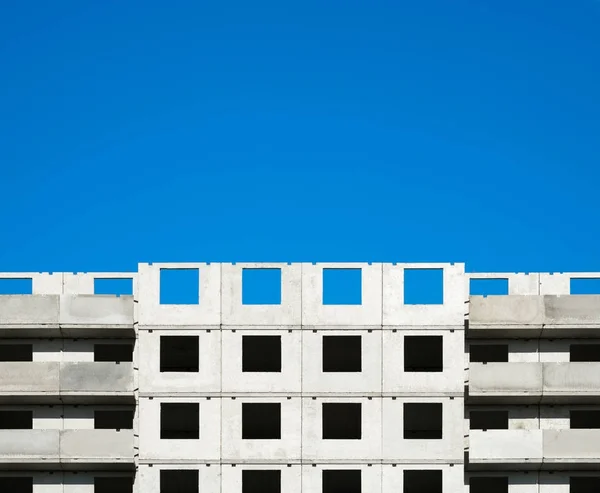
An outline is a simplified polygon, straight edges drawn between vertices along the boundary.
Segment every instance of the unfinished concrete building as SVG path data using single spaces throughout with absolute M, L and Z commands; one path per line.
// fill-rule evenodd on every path
M 600 295 L 580 294 L 599 274 L 467 274 L 463 264 L 141 264 L 134 273 L 0 273 L 0 284 L 28 290 L 0 296 L 0 493 L 585 493 L 600 492 Z M 490 284 L 492 290 L 484 297 L 477 286 Z M 346 291 L 331 294 L 335 279 Z

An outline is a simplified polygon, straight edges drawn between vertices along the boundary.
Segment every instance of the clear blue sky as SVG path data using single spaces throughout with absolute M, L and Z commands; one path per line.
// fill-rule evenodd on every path
M 470 271 L 559 271 L 600 270 L 600 149 L 600 4 L 599 0 L 413 1 L 196 2 L 106 1 L 1 2 L 0 19 L 0 271 L 56 271 L 133 270 L 139 261 L 465 261 Z

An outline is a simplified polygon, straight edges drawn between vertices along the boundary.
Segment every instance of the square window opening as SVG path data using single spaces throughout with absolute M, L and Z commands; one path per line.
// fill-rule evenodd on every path
M 571 476 L 570 479 L 570 493 L 598 493 L 600 490 L 600 476 Z
M 570 429 L 596 429 L 600 428 L 600 410 L 570 410 Z
M 94 477 L 94 493 L 132 493 L 133 489 L 133 478 L 128 476 L 117 476 L 113 477 Z
M 281 269 L 277 268 L 244 268 L 242 271 L 242 305 L 281 305 Z
M 281 403 L 242 403 L 242 439 L 260 440 L 271 439 L 281 439 Z
M 0 477 L 0 492 L 13 493 L 33 493 L 33 477 Z
M 600 295 L 600 278 L 570 278 L 570 295 Z
M 404 269 L 404 305 L 440 305 L 444 302 L 443 279 L 443 269 Z
M 443 483 L 442 470 L 404 470 L 403 475 L 403 493 L 442 493 Z
M 99 295 L 129 296 L 133 294 L 133 278 L 94 278 L 94 294 Z
M 443 372 L 443 336 L 404 336 L 404 372 Z
M 244 335 L 242 338 L 242 372 L 281 372 L 282 365 L 281 356 L 281 336 L 268 336 Z
M 471 344 L 469 347 L 469 361 L 472 362 L 484 363 L 495 362 L 509 362 L 509 348 L 507 344 Z
M 469 293 L 473 296 L 485 296 L 508 295 L 509 291 L 509 279 L 470 279 L 469 286 Z
M 160 336 L 160 372 L 199 372 L 199 336 Z
M 362 305 L 362 269 L 323 268 L 323 305 Z
M 185 469 L 181 470 L 160 470 L 160 493 L 199 493 L 199 471 L 195 469 Z
M 438 439 L 442 439 L 442 415 L 443 407 L 442 403 L 404 403 L 404 439 L 421 439 L 425 440 Z
M 322 340 L 323 348 L 322 354 L 323 364 L 323 372 L 362 372 L 362 336 L 323 336 Z
M 334 470 L 322 470 L 322 493 L 361 493 L 362 479 L 360 469 L 348 469 Z
M 508 493 L 509 489 L 508 476 L 487 477 L 481 476 L 483 477 L 471 477 L 469 480 L 469 493 Z
M 33 293 L 33 283 L 31 278 L 22 279 L 2 278 L 0 281 L 0 295 L 29 295 Z
M 94 344 L 94 362 L 133 362 L 133 346 L 132 342 L 127 344 Z
M 160 269 L 160 304 L 173 305 L 195 305 L 199 304 L 199 286 L 200 282 L 199 269 Z
M 600 362 L 600 344 L 570 344 L 570 362 Z
M 161 420 L 160 439 L 181 439 L 186 440 L 195 439 L 199 439 L 199 403 L 161 403 Z
M 509 415 L 508 411 L 502 410 L 493 410 L 470 411 L 470 430 L 483 430 L 504 429 L 508 429 L 509 421 Z
M 124 410 L 94 410 L 94 429 L 110 429 L 114 430 L 129 429 L 133 429 L 134 410 L 130 409 Z
M 322 419 L 323 439 L 332 440 L 360 440 L 362 437 L 362 428 L 361 403 L 322 403 Z
M 33 429 L 33 412 L 29 410 L 4 410 L 0 412 L 0 429 Z
M 33 362 L 33 344 L 0 344 L 0 361 L 5 362 Z
M 242 493 L 281 493 L 281 470 L 242 470 Z

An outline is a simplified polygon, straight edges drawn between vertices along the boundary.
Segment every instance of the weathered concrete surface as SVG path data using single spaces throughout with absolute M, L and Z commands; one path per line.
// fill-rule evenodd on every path
M 94 430 L 80 429 L 78 430 L 61 430 L 60 435 L 60 451 L 61 459 L 71 459 L 75 458 L 79 461 L 124 462 L 133 462 L 134 449 L 133 430 Z
M 83 325 L 89 328 L 98 327 L 133 327 L 134 319 L 134 305 L 133 296 L 118 296 L 82 295 L 64 295 L 60 297 L 60 316 L 59 320 L 61 325 L 66 327 Z
M 507 295 L 505 296 L 471 296 L 469 302 L 469 328 L 474 329 L 482 327 L 512 326 L 515 328 L 522 326 L 531 326 L 541 328 L 544 322 L 544 303 L 541 296 L 523 295 Z
M 123 362 L 119 363 L 107 362 L 77 362 L 73 363 L 61 363 L 60 389 L 61 393 L 81 392 L 96 393 L 116 393 L 129 394 L 133 393 L 134 386 L 133 379 L 133 363 Z
M 0 298 L 0 326 L 14 326 L 23 328 L 44 326 L 46 328 L 58 327 L 59 321 L 59 295 L 2 295 Z
M 499 467 L 510 467 L 527 469 L 539 467 L 543 460 L 543 430 L 490 430 L 486 431 L 476 430 L 471 430 L 469 444 L 469 462 L 478 465 L 485 465 L 490 468 Z
M 542 389 L 543 375 L 542 364 L 538 363 L 470 363 L 469 372 L 469 396 L 487 395 L 510 396 L 515 396 L 526 394 L 541 395 Z
M 543 441 L 544 461 L 571 462 L 600 463 L 600 429 L 564 429 L 562 430 L 543 430 Z
M 543 297 L 545 314 L 544 325 L 554 326 L 561 325 L 574 326 L 578 325 L 600 327 L 600 295 L 554 296 L 548 295 Z
M 60 363 L 56 362 L 0 362 L 0 395 L 20 395 L 50 393 L 55 394 L 59 394 Z
M 566 394 L 570 395 L 579 394 L 600 396 L 600 362 L 570 362 L 566 363 L 543 363 L 543 391 L 544 395 L 555 395 Z
M 60 430 L 0 430 L 0 463 L 25 462 L 42 462 L 50 464 L 59 462 L 59 454 Z

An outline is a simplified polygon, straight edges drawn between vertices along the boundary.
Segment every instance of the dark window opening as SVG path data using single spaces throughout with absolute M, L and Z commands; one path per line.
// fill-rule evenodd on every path
M 242 470 L 242 493 L 281 493 L 281 470 Z
M 361 470 L 349 469 L 344 469 L 340 470 L 322 470 L 322 493 L 361 493 Z
M 126 429 L 133 429 L 133 424 L 134 410 L 94 410 L 94 429 L 111 429 L 115 430 Z
M 403 493 L 442 493 L 443 483 L 442 470 L 404 470 L 403 475 Z
M 33 348 L 32 344 L 0 344 L 0 361 L 5 362 L 29 362 L 33 361 Z
M 323 336 L 322 340 L 323 348 L 322 354 L 323 360 L 323 372 L 362 372 L 361 353 L 361 336 Z
M 469 352 L 470 362 L 479 362 L 483 363 L 492 362 L 509 362 L 509 353 L 507 344 L 472 344 L 469 348 Z
M 199 403 L 161 403 L 161 428 L 160 439 L 199 439 Z
M 600 428 L 600 410 L 570 410 L 570 429 L 596 429 Z
M 281 372 L 282 363 L 281 362 L 281 336 L 260 336 L 253 335 L 249 336 L 242 336 L 242 372 Z
M 362 269 L 323 268 L 323 305 L 362 305 Z
M 198 305 L 200 301 L 199 285 L 200 281 L 199 269 L 160 269 L 159 303 L 170 305 Z
M 160 336 L 160 372 L 199 372 L 199 336 Z
M 509 487 L 508 477 L 504 476 L 497 477 L 471 477 L 469 481 L 469 493 L 508 493 Z
M 509 415 L 508 411 L 498 410 L 492 410 L 488 411 L 470 411 L 470 429 L 474 430 L 508 429 L 509 421 Z
M 404 336 L 404 372 L 443 372 L 443 336 Z
M 4 410 L 0 412 L 0 429 L 33 429 L 33 412 L 26 410 Z
M 322 415 L 323 439 L 330 439 L 338 440 L 354 439 L 362 439 L 362 428 L 361 407 L 361 403 L 322 403 Z
M 242 305 L 281 305 L 281 269 L 277 268 L 244 268 L 242 271 Z
M 94 362 L 133 362 L 133 344 L 94 344 Z
M 242 439 L 281 439 L 281 403 L 242 403 Z
M 404 439 L 442 439 L 442 403 L 404 403 Z
M 33 493 L 33 477 L 0 477 L 0 492 L 13 493 Z
M 571 344 L 570 347 L 570 362 L 600 362 L 600 344 Z
M 190 469 L 188 470 L 160 470 L 160 493 L 199 493 L 199 471 Z
M 124 477 L 94 477 L 94 493 L 132 493 L 133 489 L 133 477 L 122 476 Z
M 570 493 L 596 493 L 600 492 L 600 476 L 584 476 L 580 477 L 570 477 Z

